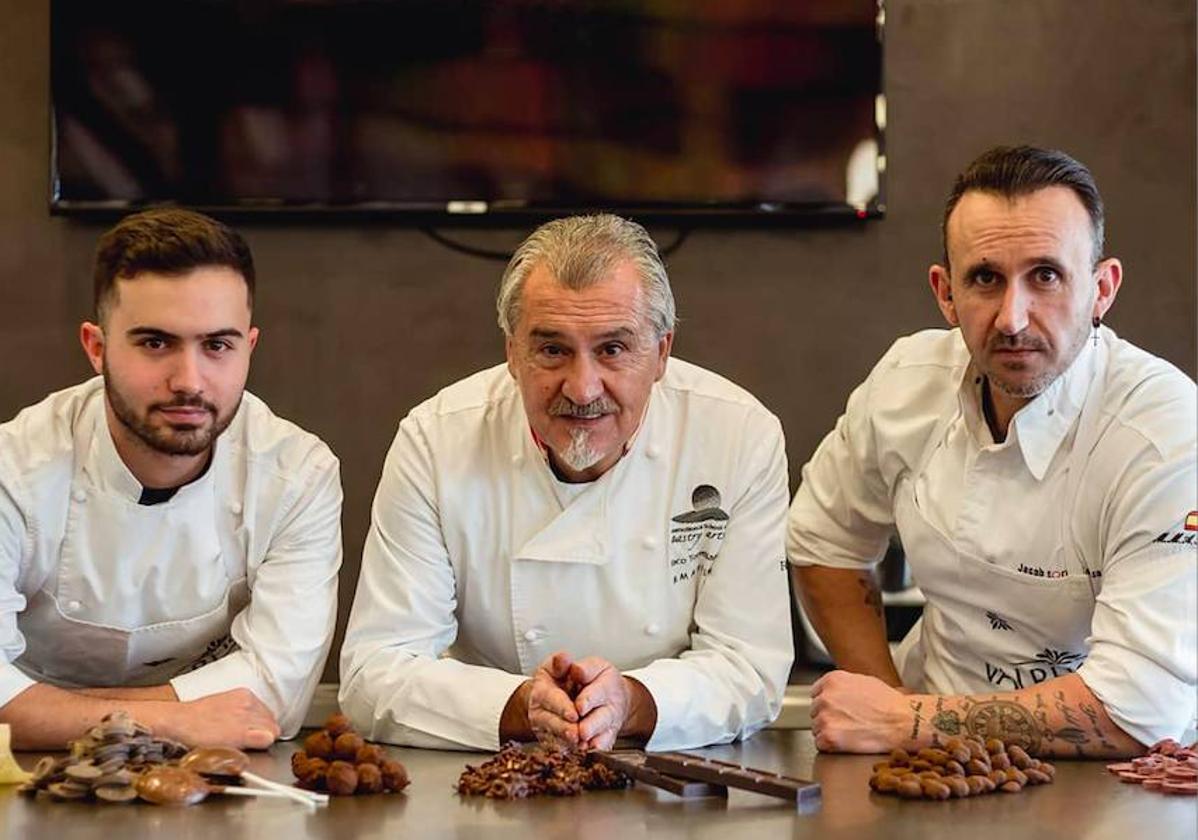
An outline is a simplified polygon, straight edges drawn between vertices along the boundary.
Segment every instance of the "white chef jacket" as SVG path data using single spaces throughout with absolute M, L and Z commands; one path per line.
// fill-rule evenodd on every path
M 983 382 L 958 331 L 929 330 L 897 341 L 849 399 L 846 411 L 808 463 L 788 517 L 788 554 L 792 563 L 847 568 L 869 567 L 882 556 L 889 533 L 897 526 L 915 580 L 929 600 L 920 623 L 900 648 L 898 666 L 906 684 L 941 694 L 1018 690 L 1075 670 L 1121 728 L 1145 745 L 1165 737 L 1181 737 L 1198 704 L 1195 543 L 1198 539 L 1195 383 L 1167 362 L 1134 347 L 1103 326 L 1097 346 L 1088 339 L 1078 357 L 1058 379 L 1014 416 L 1004 443 L 994 444 L 979 403 Z
M 147 507 L 137 503 L 142 487 L 117 454 L 106 420 L 101 377 L 51 395 L 0 428 L 0 706 L 37 681 L 69 687 L 170 684 L 183 702 L 238 687 L 248 688 L 273 711 L 286 738 L 299 729 L 330 647 L 336 612 L 337 575 L 341 560 L 340 515 L 342 497 L 337 459 L 320 439 L 275 416 L 261 400 L 246 392 L 234 420 L 217 439 L 212 462 L 202 477 L 179 489 L 169 501 Z
M 600 478 L 585 485 L 559 485 L 533 437 L 517 386 L 504 365 L 482 371 L 445 389 L 404 418 L 384 465 L 341 659 L 341 707 L 369 738 L 401 744 L 446 748 L 496 749 L 500 715 L 510 696 L 549 654 L 562 648 L 575 656 L 599 655 L 645 686 L 656 702 L 658 718 L 649 749 L 681 748 L 748 737 L 778 715 L 793 655 L 784 549 L 787 470 L 780 422 L 748 393 L 717 375 L 675 358 L 653 389 L 643 422 L 625 455 Z

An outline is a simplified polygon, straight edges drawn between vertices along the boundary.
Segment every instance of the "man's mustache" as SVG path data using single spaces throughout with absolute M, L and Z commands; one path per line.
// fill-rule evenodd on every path
M 609 397 L 605 395 L 583 405 L 577 404 L 563 396 L 557 397 L 549 407 L 548 411 L 551 416 L 560 416 L 573 417 L 581 419 L 591 419 L 610 414 L 616 414 L 619 410 L 619 406 Z
M 217 407 L 212 403 L 205 400 L 199 395 L 179 395 L 168 402 L 152 404 L 151 410 L 156 410 L 178 408 L 201 408 L 213 414 L 217 414 Z
M 1012 335 L 998 334 L 989 341 L 989 350 L 997 350 L 1044 351 L 1049 349 L 1047 343 L 1042 339 L 1025 332 Z

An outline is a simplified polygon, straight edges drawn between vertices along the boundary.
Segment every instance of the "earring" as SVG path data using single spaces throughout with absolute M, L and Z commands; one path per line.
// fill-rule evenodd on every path
M 1099 337 L 1098 330 L 1102 322 L 1101 316 L 1095 315 L 1092 320 L 1092 325 L 1093 329 L 1092 338 L 1093 346 L 1097 347 Z

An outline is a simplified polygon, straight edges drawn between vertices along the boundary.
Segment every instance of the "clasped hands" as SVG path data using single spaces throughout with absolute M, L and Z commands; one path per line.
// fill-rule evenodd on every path
M 590 656 L 574 661 L 566 652 L 557 652 L 542 662 L 532 677 L 527 710 L 530 728 L 539 741 L 585 749 L 610 749 L 621 734 L 648 738 L 656 719 L 656 711 L 648 692 L 641 684 L 621 674 L 615 666 L 600 657 Z M 652 722 L 645 731 L 647 701 L 652 708 Z

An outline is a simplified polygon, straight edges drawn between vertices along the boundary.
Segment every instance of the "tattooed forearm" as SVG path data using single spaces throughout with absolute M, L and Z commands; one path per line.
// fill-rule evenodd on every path
M 871 608 L 877 617 L 884 619 L 884 610 L 880 590 L 876 581 L 871 573 L 863 573 L 858 578 L 858 583 L 862 588 L 864 592 L 864 603 Z
M 911 745 L 921 748 L 947 737 L 997 738 L 1042 756 L 1073 757 L 1124 757 L 1142 754 L 1145 748 L 1129 736 L 1108 716 L 1105 708 L 1077 675 L 1070 674 L 1027 689 L 993 695 L 914 695 L 907 698 L 908 708 L 915 714 L 908 732 Z M 925 708 L 929 717 L 922 718 Z

